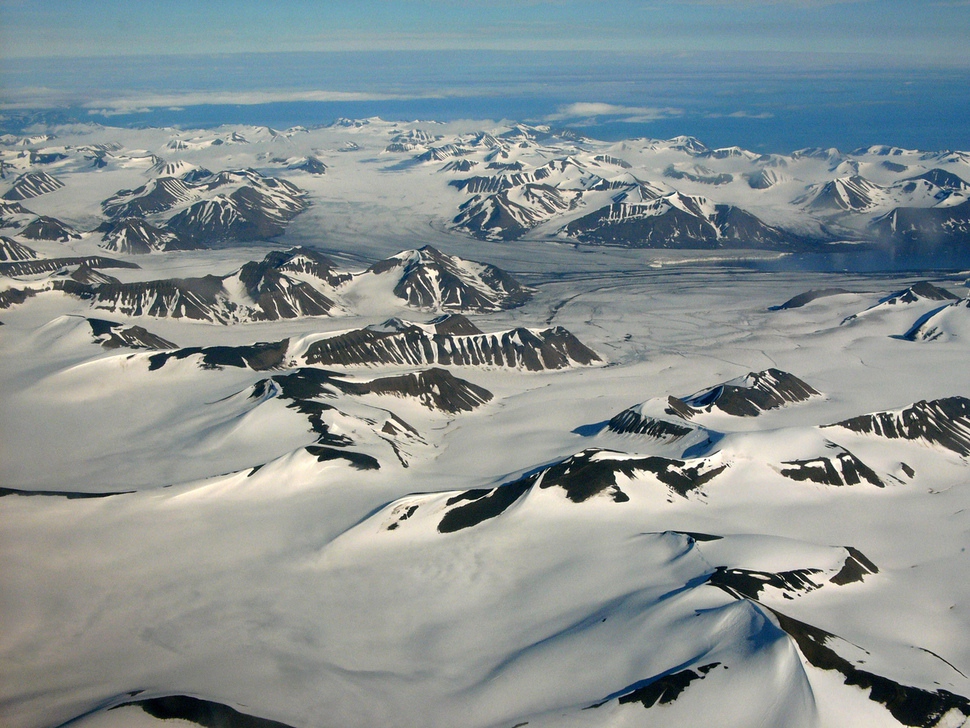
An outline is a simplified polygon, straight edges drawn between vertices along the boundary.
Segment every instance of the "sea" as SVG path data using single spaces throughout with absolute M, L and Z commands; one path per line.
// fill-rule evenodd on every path
M 0 132 L 20 133 L 46 123 L 97 123 L 114 126 L 204 128 L 236 123 L 280 127 L 327 125 L 338 119 L 379 117 L 390 120 L 511 120 L 570 128 L 583 135 L 609 141 L 644 137 L 660 139 L 691 134 L 712 148 L 737 145 L 762 153 L 785 153 L 813 146 L 848 151 L 875 144 L 925 150 L 970 150 L 970 66 L 929 66 L 891 56 L 723 53 L 594 53 L 566 50 L 529 52 L 474 51 L 285 53 L 77 58 L 7 59 L 0 62 Z

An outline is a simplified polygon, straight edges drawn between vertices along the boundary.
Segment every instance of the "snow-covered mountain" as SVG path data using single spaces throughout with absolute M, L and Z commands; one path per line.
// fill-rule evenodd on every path
M 248 263 L 235 273 L 222 277 L 210 275 L 199 278 L 178 278 L 122 283 L 62 284 L 61 290 L 78 297 L 97 309 L 130 316 L 145 316 L 165 318 L 184 318 L 223 324 L 265 320 L 275 320 L 299 317 L 328 315 L 335 306 L 334 301 L 316 287 L 286 273 L 286 266 L 295 259 L 310 259 L 295 248 L 293 251 L 271 253 L 264 261 Z M 301 267 L 299 260 L 294 267 Z
M 305 209 L 304 191 L 284 180 L 264 176 L 253 170 L 224 171 L 191 181 L 175 177 L 159 177 L 133 190 L 123 190 L 101 203 L 104 214 L 112 220 L 149 217 L 161 228 L 171 232 L 183 240 L 197 245 L 269 239 L 281 235 L 290 219 Z
M 614 202 L 567 224 L 562 232 L 569 237 L 587 243 L 649 248 L 715 248 L 730 247 L 793 249 L 796 245 L 796 236 L 766 224 L 753 215 L 735 206 L 713 204 L 708 198 L 673 193 L 648 201 L 628 203 L 625 195 L 618 196 Z
M 201 244 L 182 240 L 176 233 L 155 226 L 140 218 L 125 218 L 115 222 L 105 222 L 95 230 L 103 234 L 102 242 L 100 246 L 108 251 L 131 255 L 145 254 L 173 250 L 188 250 L 201 248 Z
M 3 200 L 16 201 L 30 199 L 64 187 L 64 183 L 43 171 L 25 173 L 17 177 L 10 188 L 3 195 Z M 39 161 L 34 159 L 34 163 L 42 163 Z
M 956 300 L 946 305 L 934 309 L 917 319 L 907 331 L 902 334 L 902 338 L 912 341 L 948 341 L 954 339 L 965 339 L 970 337 L 970 298 Z
M 970 721 L 970 488 L 970 347 L 966 267 L 926 263 L 926 251 L 959 252 L 970 156 L 891 147 L 764 154 L 684 137 L 604 142 L 542 125 L 386 121 L 375 117 L 313 128 L 116 129 L 92 125 L 58 126 L 58 137 L 0 138 L 4 192 L 18 176 L 43 172 L 64 184 L 28 202 L 0 201 L 0 590 L 4 595 L 0 723 L 11 728 L 203 725 L 299 728 L 325 723 L 351 728 L 670 725 L 953 728 Z M 879 226 L 917 214 L 929 221 L 900 236 Z M 872 270 L 876 251 L 900 270 Z
M 773 368 L 760 372 L 755 372 L 684 397 L 671 396 L 661 400 L 652 400 L 627 409 L 611 418 L 607 426 L 609 430 L 618 433 L 647 435 L 660 439 L 668 438 L 679 439 L 696 430 L 689 423 L 705 413 L 717 412 L 737 417 L 755 417 L 766 411 L 805 401 L 821 395 L 816 390 L 792 374 Z
M 532 292 L 507 273 L 493 265 L 464 260 L 458 257 L 444 254 L 431 246 L 425 246 L 420 249 L 404 251 L 370 267 L 366 272 L 378 276 L 391 276 L 397 279 L 392 292 L 411 306 L 442 311 L 495 311 L 520 306 L 530 299 Z

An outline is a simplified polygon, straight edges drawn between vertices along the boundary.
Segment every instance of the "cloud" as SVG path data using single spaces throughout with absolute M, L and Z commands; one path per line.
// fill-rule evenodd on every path
M 180 108 L 202 105 L 253 105 L 292 102 L 350 102 L 404 100 L 420 98 L 443 98 L 452 94 L 444 92 L 432 92 L 416 95 L 361 92 L 349 92 L 314 90 L 307 91 L 251 91 L 199 92 L 168 94 L 148 94 L 125 96 L 114 99 L 101 99 L 85 103 L 83 107 L 91 109 L 114 110 L 118 113 L 132 113 L 132 110 L 146 110 L 159 107 L 170 108 L 175 107 Z
M 739 110 L 728 114 L 718 113 L 710 113 L 705 115 L 708 119 L 726 118 L 766 119 L 774 118 L 774 114 L 770 112 L 764 112 L 754 113 L 742 110 Z
M 158 108 L 178 110 L 201 105 L 235 105 L 242 106 L 294 102 L 373 102 L 458 98 L 476 93 L 473 89 L 453 88 L 391 93 L 381 92 L 352 92 L 321 90 L 256 91 L 211 91 L 172 93 L 160 93 L 121 91 L 92 98 L 82 98 L 82 94 L 72 90 L 33 87 L 11 90 L 7 98 L 0 100 L 0 109 L 8 111 L 29 108 L 79 107 L 88 110 L 88 114 L 108 116 L 148 112 Z
M 633 123 L 647 122 L 682 115 L 684 110 L 668 107 L 645 107 L 627 106 L 596 102 L 578 102 L 559 107 L 556 113 L 545 117 L 544 121 L 558 121 L 593 118 L 602 116 L 619 117 L 625 117 L 617 120 Z
M 89 109 L 88 114 L 93 116 L 95 115 L 107 117 L 132 114 L 145 113 L 150 113 L 153 109 L 146 107 L 119 106 L 112 108 Z

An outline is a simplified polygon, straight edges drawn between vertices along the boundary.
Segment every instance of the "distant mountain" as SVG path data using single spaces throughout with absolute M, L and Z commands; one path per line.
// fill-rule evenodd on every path
M 436 368 L 362 382 L 343 379 L 334 381 L 334 386 L 344 393 L 357 395 L 374 394 L 413 398 L 429 409 L 455 414 L 460 412 L 471 411 L 492 400 L 493 396 L 488 390 L 456 377 L 447 370 Z
M 125 254 L 145 254 L 156 252 L 175 250 L 189 250 L 201 248 L 201 244 L 182 240 L 176 233 L 155 226 L 141 218 L 125 218 L 115 222 L 107 221 L 95 230 L 104 234 L 100 247 L 110 251 Z
M 679 169 L 673 165 L 669 165 L 664 171 L 663 176 L 671 179 L 680 180 L 685 180 L 697 183 L 717 186 L 730 183 L 734 178 L 732 174 L 728 173 L 722 173 L 718 174 L 707 168 L 694 165 L 690 170 L 683 170 Z
M 45 172 L 28 172 L 17 177 L 10 189 L 2 195 L 4 200 L 15 201 L 30 199 L 64 187 L 64 183 Z
M 308 282 L 293 277 L 290 273 L 301 273 L 330 286 L 338 285 L 349 277 L 336 274 L 333 264 L 328 258 L 308 248 L 296 248 L 286 251 L 273 251 L 263 261 L 246 263 L 234 277 L 240 282 L 258 310 L 252 317 L 256 320 L 274 320 L 304 316 L 328 315 L 336 303 Z
M 133 263 L 100 256 L 82 256 L 78 257 L 64 257 L 22 260 L 5 263 L 0 263 L 0 275 L 15 277 L 30 277 L 81 266 L 96 269 L 106 268 L 131 269 L 136 269 L 140 267 Z
M 96 308 L 130 316 L 148 316 L 168 318 L 185 318 L 224 324 L 285 319 L 298 317 L 328 315 L 335 306 L 335 302 L 317 288 L 338 285 L 350 278 L 348 274 L 336 274 L 329 259 L 313 250 L 304 248 L 295 248 L 287 251 L 272 251 L 263 261 L 247 263 L 234 273 L 224 276 L 207 275 L 201 278 L 171 279 L 118 283 L 61 284 L 61 289 L 90 302 Z
M 102 203 L 102 209 L 106 216 L 112 219 L 140 218 L 157 213 L 165 212 L 180 204 L 193 200 L 193 187 L 184 180 L 171 177 L 159 177 L 133 190 L 122 190 Z
M 852 292 L 842 288 L 827 288 L 825 289 L 813 289 L 797 295 L 789 299 L 782 304 L 769 307 L 769 310 L 786 310 L 802 307 L 818 299 L 851 293 Z
M 55 218 L 46 216 L 39 216 L 22 228 L 18 233 L 23 237 L 34 240 L 47 240 L 61 242 L 67 242 L 80 239 L 81 235 L 74 228 Z
M 896 208 L 873 222 L 870 230 L 877 238 L 894 242 L 899 252 L 915 254 L 932 254 L 956 250 L 966 250 L 970 244 L 970 199 L 958 205 L 926 208 L 906 207 Z
M 886 485 L 876 472 L 848 450 L 834 443 L 827 443 L 825 454 L 805 459 L 781 461 L 778 473 L 787 478 L 798 481 L 807 481 L 830 486 L 850 486 L 859 485 L 864 481 L 881 489 Z
M 459 145 L 449 143 L 438 147 L 431 147 L 426 151 L 414 157 L 415 161 L 420 162 L 433 162 L 446 160 L 453 157 L 460 157 L 470 153 L 471 150 Z
M 533 228 L 560 213 L 570 209 L 576 200 L 577 193 L 564 193 L 549 185 L 541 184 L 527 184 L 490 195 L 475 195 L 459 207 L 459 213 L 452 221 L 456 229 L 462 230 L 479 239 L 506 241 L 517 239 Z
M 843 211 L 864 212 L 874 208 L 882 190 L 880 186 L 861 176 L 856 175 L 842 178 L 812 187 L 806 195 L 795 200 L 795 204 L 804 204 L 813 209 L 828 211 Z
M 444 254 L 429 245 L 417 250 L 404 251 L 369 268 L 367 273 L 397 277 L 394 294 L 414 307 L 445 311 L 492 311 L 513 308 L 527 302 L 532 294 L 531 290 L 523 286 L 506 272 L 489 264 L 479 263 Z
M 5 236 L 0 236 L 0 262 L 7 262 L 37 259 L 40 256 L 31 248 Z
M 800 246 L 801 240 L 798 236 L 764 223 L 755 216 L 737 207 L 713 203 L 707 198 L 674 193 L 652 200 L 629 203 L 619 196 L 613 203 L 568 223 L 561 229 L 563 234 L 584 243 L 613 245 L 635 248 L 681 248 L 714 249 L 729 247 L 762 248 L 781 250 L 792 250 Z
M 29 222 L 37 216 L 26 208 L 19 204 L 19 202 L 13 202 L 0 199 L 0 227 L 12 228 L 16 229 L 21 228 Z
M 327 170 L 327 165 L 323 163 L 320 159 L 312 155 L 310 155 L 304 158 L 293 160 L 289 160 L 287 164 L 288 169 L 296 171 L 302 171 L 314 175 L 325 175 Z
M 201 171 L 201 168 L 184 160 L 165 161 L 164 159 L 160 159 L 148 170 L 151 174 L 169 178 L 180 177 L 184 179 L 190 175 L 195 175 Z
M 791 181 L 793 178 L 787 174 L 781 173 L 774 169 L 765 167 L 754 173 L 747 176 L 748 184 L 752 189 L 765 190 L 782 183 Z
M 126 283 L 90 284 L 63 282 L 58 287 L 70 294 L 89 301 L 94 308 L 129 316 L 147 316 L 178 319 L 182 318 L 226 324 L 239 321 L 249 313 L 232 300 L 221 278 L 211 275 L 200 278 L 172 279 Z
M 685 398 L 681 401 L 694 412 L 682 410 L 682 414 L 692 416 L 701 411 L 711 412 L 716 409 L 726 414 L 742 417 L 757 416 L 762 412 L 795 403 L 803 402 L 820 394 L 816 390 L 794 375 L 774 368 L 759 372 L 752 372 L 743 377 L 723 383 Z
M 287 181 L 261 175 L 253 170 L 237 170 L 208 175 L 195 181 L 170 177 L 160 177 L 134 190 L 123 190 L 101 204 L 105 215 L 114 220 L 132 217 L 150 219 L 183 240 L 196 245 L 269 239 L 283 233 L 287 222 L 306 208 L 305 193 Z M 174 210 L 179 210 L 170 216 L 164 214 Z
M 595 364 L 601 361 L 600 357 L 564 328 L 557 327 L 540 331 L 518 328 L 509 331 L 486 334 L 456 315 L 434 323 L 422 325 L 395 319 L 380 325 L 319 339 L 309 345 L 304 355 L 307 364 L 330 366 L 393 365 L 482 366 L 543 371 Z M 461 333 L 448 333 L 456 328 L 456 321 L 462 321 Z
M 30 298 L 34 297 L 38 291 L 30 288 L 24 288 L 20 289 L 13 287 L 0 290 L 0 309 L 6 309 L 12 306 L 21 304 Z
M 970 191 L 970 183 L 969 183 L 954 173 L 940 168 L 934 168 L 925 173 L 903 181 L 917 181 L 921 180 L 929 182 L 935 186 L 944 189 L 962 191 Z
M 249 272 L 242 276 L 248 280 L 256 280 L 265 270 L 274 269 L 286 274 L 308 277 L 315 282 L 334 288 L 342 285 L 353 278 L 349 273 L 337 273 L 335 263 L 324 254 L 312 248 L 299 246 L 281 251 L 271 251 L 259 264 L 251 263 L 243 268 Z
M 282 234 L 288 221 L 304 209 L 305 203 L 301 200 L 294 198 L 281 205 L 278 196 L 266 194 L 252 187 L 243 186 L 226 196 L 218 195 L 210 199 L 198 202 L 169 219 L 167 223 L 167 228 L 187 240 L 207 244 L 234 241 L 242 242 L 273 238 Z

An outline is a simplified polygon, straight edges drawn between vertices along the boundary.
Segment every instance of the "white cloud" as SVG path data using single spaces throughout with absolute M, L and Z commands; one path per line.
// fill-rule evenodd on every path
M 120 98 L 95 100 L 85 104 L 85 108 L 115 110 L 119 113 L 131 113 L 131 110 L 138 110 L 162 107 L 166 108 L 205 105 L 251 105 L 290 102 L 348 102 L 402 100 L 417 98 L 443 98 L 445 93 L 433 93 L 418 95 L 311 90 L 305 91 L 200 92 L 173 94 L 149 94 L 125 96 Z
M 164 94 L 122 91 L 96 98 L 81 99 L 79 94 L 70 90 L 33 87 L 10 90 L 7 98 L 0 100 L 0 110 L 15 110 L 24 108 L 59 107 L 77 106 L 86 109 L 92 114 L 111 115 L 147 112 L 157 108 L 183 110 L 187 107 L 203 105 L 251 105 L 293 102 L 344 102 L 399 101 L 427 99 L 457 98 L 473 92 L 466 89 L 442 89 L 411 93 L 353 92 L 319 90 L 265 91 L 224 91 L 173 93 Z
M 716 113 L 710 113 L 705 115 L 706 117 L 711 119 L 720 118 L 737 118 L 760 119 L 765 119 L 774 118 L 775 114 L 768 112 L 764 112 L 754 113 L 742 110 L 739 110 L 728 114 Z
M 557 121 L 592 118 L 604 116 L 617 117 L 626 117 L 618 120 L 632 123 L 652 121 L 682 115 L 682 109 L 670 108 L 625 106 L 598 102 L 577 102 L 565 106 L 561 106 L 556 113 L 545 117 L 545 121 Z
M 89 109 L 88 114 L 93 116 L 97 115 L 107 117 L 140 113 L 150 113 L 153 109 L 146 107 L 118 106 L 118 107 L 94 109 Z

